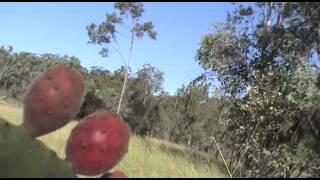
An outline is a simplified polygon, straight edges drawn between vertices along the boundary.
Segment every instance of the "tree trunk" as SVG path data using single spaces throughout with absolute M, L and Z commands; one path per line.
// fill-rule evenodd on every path
M 117 114 L 119 114 L 120 113 L 121 105 L 124 93 L 125 93 L 125 89 L 127 82 L 128 74 L 128 70 L 130 62 L 132 55 L 133 48 L 134 36 L 134 32 L 132 29 L 131 34 L 131 38 L 129 51 L 129 55 L 127 64 L 125 64 L 125 78 L 124 80 L 122 89 L 120 97 L 118 106 L 117 110 Z
M 121 105 L 123 97 L 124 94 L 127 81 L 128 72 L 128 68 L 126 64 L 125 69 L 125 75 L 123 84 L 121 93 L 118 106 L 117 110 L 117 114 L 119 114 L 121 107 Z

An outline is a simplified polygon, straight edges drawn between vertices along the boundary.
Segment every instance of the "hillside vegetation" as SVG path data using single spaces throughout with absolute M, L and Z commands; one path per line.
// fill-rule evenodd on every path
M 118 169 L 123 171 L 130 177 L 225 177 L 218 168 L 212 164 L 208 165 L 205 158 L 195 152 L 191 152 L 186 147 L 157 139 L 137 136 L 133 135 L 130 140 L 129 152 L 125 157 L 114 169 Z M 72 121 L 62 128 L 54 132 L 38 138 L 40 141 L 44 142 L 47 147 L 55 151 L 60 159 L 65 159 L 65 152 L 64 152 L 66 141 L 72 129 L 77 123 L 77 121 Z M 9 120 L 10 124 L 19 125 L 22 123 L 22 112 L 21 105 L 12 101 L 7 102 L 3 100 L 0 100 L 0 117 Z M 86 177 L 80 175 L 78 177 Z
M 83 74 L 86 86 L 85 96 L 80 111 L 74 119 L 78 120 L 96 111 L 102 110 L 116 112 L 127 122 L 135 136 L 132 137 L 131 150 L 126 158 L 119 166 L 131 176 L 218 176 L 217 169 L 228 170 L 228 176 L 241 177 L 320 177 L 320 29 L 320 2 L 274 2 L 234 3 L 234 11 L 227 13 L 225 22 L 212 24 L 212 30 L 199 38 L 199 47 L 195 54 L 195 61 L 202 67 L 202 72 L 187 84 L 181 85 L 172 95 L 165 91 L 163 85 L 165 73 L 150 64 L 144 64 L 139 70 L 131 71 L 132 64 L 137 62 L 135 58 L 131 58 L 136 46 L 135 42 L 144 39 L 157 40 L 156 26 L 152 21 L 142 21 L 144 9 L 143 3 L 137 2 L 114 2 L 115 12 L 108 12 L 102 24 L 90 23 L 86 26 L 89 42 L 99 47 L 101 55 L 107 59 L 103 63 L 110 63 L 108 53 L 113 52 L 119 54 L 124 64 L 113 72 L 101 67 L 83 67 L 82 63 L 91 60 L 46 53 L 41 55 L 30 52 L 14 52 L 12 47 L 0 47 L 0 93 L 20 102 L 29 86 L 37 76 L 56 64 L 61 64 Z M 69 130 L 39 138 L 44 141 L 57 143 L 49 146 L 61 150 L 71 127 L 78 122 L 72 122 L 65 127 Z M 9 109 L 13 106 L 9 104 L 0 109 L 15 123 L 19 123 L 21 109 Z M 127 46 L 117 46 L 118 38 L 123 33 L 117 30 L 130 25 L 122 30 L 129 37 Z M 129 57 L 121 56 L 121 52 L 129 52 Z M 191 151 L 198 152 L 196 159 Z M 221 153 L 226 161 L 221 163 Z M 182 30 L 187 27 L 173 27 Z M 165 53 L 162 48 L 158 52 Z M 46 140 L 53 137 L 58 139 Z

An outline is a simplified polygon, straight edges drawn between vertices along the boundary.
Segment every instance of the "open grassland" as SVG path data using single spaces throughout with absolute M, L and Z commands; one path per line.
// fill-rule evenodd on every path
M 183 146 L 157 139 L 137 136 L 133 134 L 130 140 L 129 152 L 124 158 L 113 170 L 120 170 L 126 173 L 128 177 L 204 177 L 227 177 L 217 167 L 207 161 L 205 157 L 201 154 L 192 152 Z M 66 141 L 72 129 L 77 123 L 76 121 L 72 121 L 62 128 L 56 131 L 41 137 L 37 138 L 45 144 L 49 148 L 53 150 L 57 153 L 58 157 L 64 159 L 65 157 L 65 151 Z M 18 125 L 22 124 L 22 105 L 18 103 L 8 100 L 0 99 L 0 117 L 8 120 L 11 124 Z M 78 176 L 82 178 L 86 176 Z

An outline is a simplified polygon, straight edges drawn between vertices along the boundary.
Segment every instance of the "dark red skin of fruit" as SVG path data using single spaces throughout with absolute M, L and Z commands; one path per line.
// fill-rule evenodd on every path
M 79 112 L 85 89 L 84 81 L 80 73 L 65 67 L 62 65 L 58 65 L 49 69 L 43 74 L 36 79 L 25 96 L 24 101 L 24 120 L 23 125 L 30 133 L 31 137 L 37 137 L 54 131 L 62 127 L 72 119 Z
M 111 173 L 109 173 L 109 172 L 101 176 L 100 178 L 129 178 L 121 171 L 117 170 Z
M 72 131 L 67 142 L 66 154 L 67 158 L 71 163 L 74 171 L 79 174 L 88 175 L 98 175 L 107 172 L 117 164 L 124 156 L 128 151 L 129 140 L 130 134 L 128 125 L 116 114 L 112 112 L 96 112 L 88 116 L 77 125 Z

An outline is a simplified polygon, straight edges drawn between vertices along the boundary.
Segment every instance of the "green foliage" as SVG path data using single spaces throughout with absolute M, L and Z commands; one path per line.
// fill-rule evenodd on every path
M 49 68 L 57 64 L 63 64 L 67 67 L 74 69 L 83 74 L 87 71 L 80 65 L 80 61 L 78 58 L 66 56 L 62 57 L 58 55 L 48 54 L 43 54 L 40 56 L 27 52 L 13 53 L 12 48 L 7 50 L 3 46 L 0 50 L 0 58 L 1 70 L 0 87 L 3 89 L 11 93 L 8 95 L 14 98 L 21 99 L 24 93 L 27 89 L 31 83 L 40 73 L 45 72 Z
M 81 118 L 97 110 L 117 111 L 116 105 L 120 97 L 124 79 L 129 78 L 122 105 L 121 115 L 136 134 L 151 136 L 183 144 L 194 149 L 218 155 L 213 139 L 218 140 L 230 168 L 237 176 L 256 177 L 319 177 L 320 129 L 320 73 L 318 65 L 320 49 L 319 42 L 320 3 L 314 2 L 258 2 L 255 6 L 239 4 L 234 12 L 228 14 L 226 23 L 214 25 L 215 31 L 203 37 L 195 58 L 204 70 L 204 74 L 189 84 L 178 89 L 175 95 L 170 95 L 162 90 L 163 73 L 149 64 L 144 65 L 136 74 L 128 74 L 128 63 L 113 72 L 95 66 L 88 70 L 80 66 L 80 60 L 74 57 L 46 54 L 38 56 L 31 53 L 13 53 L 12 47 L 0 49 L 0 87 L 2 92 L 8 92 L 12 97 L 21 98 L 25 89 L 36 76 L 54 64 L 61 63 L 80 71 L 86 79 L 87 93 L 77 118 Z M 90 42 L 102 46 L 102 55 L 108 55 L 110 50 L 116 52 L 125 61 L 117 46 L 118 35 L 122 34 L 121 28 L 131 33 L 131 46 L 134 40 L 147 36 L 152 39 L 156 38 L 152 22 L 138 23 L 144 11 L 142 3 L 130 2 L 117 2 L 114 7 L 119 12 L 106 14 L 106 20 L 99 25 L 92 24 L 87 27 Z M 221 85 L 219 91 L 210 96 L 211 82 L 215 77 Z
M 97 44 L 103 46 L 100 54 L 104 57 L 108 57 L 110 49 L 116 52 L 120 57 L 124 65 L 124 78 L 120 97 L 117 109 L 117 112 L 119 115 L 121 107 L 126 88 L 128 77 L 128 72 L 130 68 L 130 62 L 132 57 L 133 47 L 134 43 L 136 39 L 141 39 L 147 34 L 150 39 L 156 40 L 157 33 L 152 29 L 154 28 L 153 23 L 149 21 L 142 24 L 140 23 L 140 19 L 144 11 L 143 3 L 139 2 L 114 2 L 114 8 L 120 11 L 119 14 L 115 13 L 106 14 L 106 20 L 99 25 L 93 23 L 87 26 L 88 35 L 90 39 L 89 43 Z M 129 54 L 127 59 L 124 58 L 124 56 L 119 48 L 119 45 L 117 39 L 119 35 L 124 35 L 120 29 L 123 28 L 130 35 L 129 46 Z
M 319 69 L 315 64 L 319 60 L 319 56 L 312 56 L 320 53 L 319 34 L 320 3 L 288 2 L 259 2 L 255 8 L 240 4 L 233 14 L 229 14 L 225 25 L 216 26 L 216 32 L 205 36 L 202 41 L 196 57 L 199 63 L 206 71 L 203 77 L 216 76 L 221 83 L 221 89 L 227 94 L 233 95 L 229 99 L 227 116 L 222 124 L 226 127 L 227 139 L 224 144 L 229 151 L 230 166 L 234 168 L 240 161 L 244 170 L 244 175 L 254 177 L 319 177 L 319 171 L 316 167 L 318 163 L 319 149 L 319 115 L 318 117 L 320 99 L 318 85 Z
M 100 53 L 103 57 L 107 57 L 109 55 L 110 49 L 117 51 L 119 53 L 120 51 L 110 44 L 114 42 L 117 45 L 117 36 L 122 34 L 121 28 L 131 33 L 131 42 L 136 38 L 138 39 L 142 38 L 147 34 L 149 38 L 155 40 L 157 35 L 157 33 L 153 30 L 154 26 L 150 21 L 140 24 L 139 21 L 144 11 L 143 4 L 139 2 L 117 2 L 114 4 L 114 8 L 121 12 L 117 13 L 106 13 L 106 20 L 99 25 L 92 23 L 86 27 L 88 32 L 88 35 L 90 39 L 89 43 L 96 44 L 101 45 L 99 46 L 106 45 L 102 49 Z
M 37 56 L 37 55 L 30 53 L 14 53 L 10 50 L 2 48 L 0 52 L 0 62 L 5 65 L 2 71 L 2 77 L 0 81 L 0 87 L 3 92 L 8 92 L 9 96 L 19 100 L 23 97 L 25 91 L 36 77 L 50 67 L 57 64 L 64 64 L 82 73 L 85 80 L 86 87 L 86 95 L 77 118 L 80 119 L 88 115 L 93 112 L 101 110 L 116 111 L 116 105 L 120 96 L 121 89 L 124 76 L 124 66 L 114 72 L 111 72 L 100 67 L 92 67 L 90 71 L 80 65 L 80 60 L 74 57 L 70 58 L 66 56 L 62 57 L 58 55 L 46 54 Z M 134 129 L 138 132 L 145 134 L 150 130 L 153 124 L 148 122 L 157 121 L 157 117 L 153 118 L 149 116 L 158 116 L 152 112 L 156 108 L 151 104 L 159 103 L 153 95 L 162 89 L 163 77 L 163 73 L 159 70 L 149 64 L 147 64 L 137 72 L 137 77 L 131 77 L 127 89 L 127 93 L 124 99 L 124 110 L 122 113 L 123 117 L 128 120 Z

